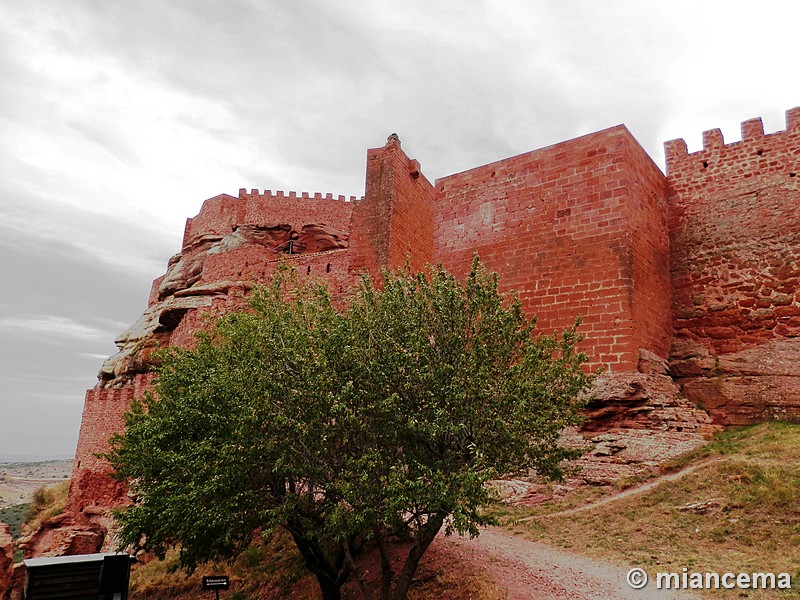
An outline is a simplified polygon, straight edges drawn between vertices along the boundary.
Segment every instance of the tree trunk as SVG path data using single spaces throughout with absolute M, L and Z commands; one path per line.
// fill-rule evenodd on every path
M 390 596 L 392 579 L 394 579 L 394 573 L 391 566 L 391 560 L 386 539 L 385 529 L 382 525 L 374 529 L 374 535 L 379 549 L 381 562 L 381 583 L 380 596 L 381 600 L 389 600 Z
M 443 515 L 434 514 L 430 516 L 426 524 L 419 529 L 414 539 L 414 543 L 407 557 L 402 570 L 397 580 L 396 586 L 392 595 L 392 600 L 405 600 L 411 582 L 413 578 L 421 558 L 443 525 L 444 519 Z
M 317 576 L 317 580 L 319 584 L 322 595 L 322 600 L 341 600 L 341 592 L 340 588 L 333 586 L 329 585 L 329 583 L 325 583 Z
M 362 573 L 357 568 L 351 554 L 349 546 L 349 540 L 346 540 L 342 543 L 345 559 L 350 566 L 351 570 L 355 575 L 364 600 L 372 600 L 372 597 Z
M 322 594 L 323 600 L 341 600 L 341 587 L 350 575 L 350 565 L 344 565 L 341 572 L 332 565 L 315 539 L 304 536 L 302 529 L 298 524 L 289 522 L 286 526 L 303 558 L 305 566 L 315 575 Z

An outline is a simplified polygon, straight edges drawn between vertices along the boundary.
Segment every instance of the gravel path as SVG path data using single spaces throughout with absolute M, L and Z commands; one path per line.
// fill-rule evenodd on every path
M 441 536 L 434 542 L 443 555 L 450 556 L 457 561 L 485 571 L 488 577 L 505 593 L 508 600 L 537 600 L 554 599 L 589 600 L 697 598 L 688 592 L 678 591 L 656 590 L 653 581 L 643 590 L 633 590 L 626 583 L 627 568 L 580 556 L 539 543 L 530 541 L 519 535 L 497 528 L 482 529 L 480 537 L 471 540 L 454 536 L 445 538 Z
M 679 471 L 658 477 L 639 486 L 630 488 L 610 496 L 597 500 L 593 502 L 570 509 L 539 516 L 533 516 L 520 519 L 518 522 L 525 522 L 537 519 L 574 514 L 596 508 L 631 496 L 640 494 L 650 490 L 665 482 L 671 482 L 682 478 L 710 464 L 721 462 L 722 458 L 711 458 L 703 461 Z

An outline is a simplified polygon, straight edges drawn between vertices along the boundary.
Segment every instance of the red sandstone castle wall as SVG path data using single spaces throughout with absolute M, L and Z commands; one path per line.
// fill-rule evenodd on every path
M 300 273 L 323 277 L 335 295 L 343 296 L 360 272 L 401 265 L 408 259 L 415 270 L 434 260 L 463 276 L 477 251 L 488 268 L 500 273 L 503 290 L 516 289 L 527 311 L 539 314 L 539 327 L 546 332 L 568 328 L 579 314 L 591 362 L 618 372 L 635 371 L 641 348 L 665 357 L 673 330 L 670 297 L 673 301 L 676 336 L 670 368 L 688 397 L 706 406 L 719 422 L 742 423 L 778 417 L 800 418 L 800 200 L 797 183 L 800 168 L 800 108 L 788 112 L 787 131 L 764 136 L 759 119 L 743 124 L 743 141 L 725 146 L 717 129 L 705 133 L 703 151 L 689 155 L 682 140 L 667 143 L 667 180 L 622 125 L 440 179 L 432 187 L 392 135 L 384 148 L 368 150 L 365 198 L 361 200 L 240 190 L 238 198 L 224 194 L 205 201 L 199 214 L 186 222 L 182 257 L 170 266 L 173 276 L 202 254 L 199 278 L 181 290 L 158 291 L 165 277 L 155 280 L 149 310 L 170 312 L 180 320 L 158 331 L 144 327 L 145 335 L 129 340 L 131 351 L 143 358 L 155 342 L 189 346 L 206 313 L 219 314 L 242 305 L 242 292 L 267 278 L 282 261 L 295 265 Z M 110 507 L 125 501 L 123 488 L 109 477 L 107 464 L 95 454 L 108 450 L 108 438 L 123 428 L 122 414 L 150 376 L 120 370 L 130 379 L 115 379 L 87 392 L 70 495 L 70 510 L 79 512 L 92 505 Z M 349 236 L 350 247 L 316 253 L 279 255 L 268 245 L 249 243 L 210 253 L 210 246 L 238 226 L 285 224 L 297 230 L 306 224 L 324 224 Z
M 635 347 L 647 349 L 662 357 L 668 356 L 672 332 L 669 228 L 666 194 L 666 180 L 663 174 L 636 142 L 626 144 L 627 180 L 625 184 L 627 191 L 627 218 L 630 230 L 631 272 L 631 305 L 635 336 L 634 341 Z
M 664 178 L 625 128 L 620 126 L 436 180 L 434 227 L 435 258 L 452 271 L 465 275 L 476 251 L 489 269 L 500 273 L 503 290 L 515 289 L 528 312 L 538 314 L 540 330 L 548 333 L 570 327 L 577 316 L 583 316 L 582 333 L 586 335 L 585 347 L 593 365 L 606 365 L 614 371 L 635 371 L 641 347 L 666 356 L 669 337 L 668 241 L 663 202 Z
M 221 194 L 204 201 L 200 211 L 196 217 L 187 219 L 184 232 L 183 249 L 198 239 L 202 235 L 216 235 L 223 236 L 231 233 L 232 228 L 238 221 L 238 210 L 239 201 L 236 197 L 226 194 Z
M 797 176 L 800 171 L 800 108 L 788 112 L 787 131 L 764 135 L 760 118 L 742 124 L 742 141 L 724 145 L 719 129 L 704 132 L 704 150 L 689 155 L 682 139 L 666 144 L 673 245 L 672 267 L 676 330 L 679 335 L 703 340 L 721 352 L 731 352 L 762 343 L 776 336 L 797 335 L 800 331 L 800 297 L 795 297 L 800 279 L 800 190 Z
M 383 148 L 368 150 L 367 158 L 365 199 L 355 205 L 350 229 L 351 237 L 351 258 L 350 273 L 355 276 L 366 271 L 376 276 L 381 267 L 400 267 L 408 260 L 412 269 L 421 270 L 433 260 L 433 187 L 421 173 L 419 163 L 415 160 L 409 159 L 401 149 L 399 140 L 392 134 Z
M 722 422 L 743 423 L 772 418 L 795 418 L 800 415 L 800 373 L 796 359 L 800 350 L 800 258 L 800 108 L 787 111 L 787 130 L 765 135 L 760 118 L 742 123 L 742 141 L 725 145 L 719 129 L 704 132 L 704 149 L 689 155 L 683 139 L 666 143 L 672 246 L 671 260 L 676 341 L 673 371 L 682 381 L 686 393 L 709 408 Z
M 225 253 L 209 255 L 205 261 L 201 278 L 197 285 L 210 284 L 228 279 L 252 282 L 265 282 L 279 265 L 286 264 L 295 268 L 302 275 L 312 275 L 323 279 L 330 283 L 332 292 L 341 291 L 346 282 L 350 280 L 348 269 L 349 263 L 349 250 L 345 249 L 309 254 L 301 254 L 289 256 L 269 254 L 264 249 L 245 246 Z
M 197 217 L 187 219 L 184 235 L 183 246 L 187 246 L 203 235 L 228 235 L 235 225 L 248 224 L 268 224 L 272 225 L 284 223 L 291 225 L 298 230 L 305 224 L 326 224 L 345 233 L 349 229 L 353 208 L 357 199 L 351 196 L 347 201 L 344 196 L 338 196 L 335 200 L 332 194 L 315 194 L 277 191 L 273 194 L 269 189 L 261 192 L 253 188 L 249 193 L 242 187 L 237 198 L 224 194 L 205 200 Z
M 123 388 L 105 389 L 94 388 L 86 391 L 78 444 L 74 461 L 69 494 L 70 508 L 81 512 L 86 506 L 97 505 L 105 507 L 117 502 L 124 493 L 124 486 L 110 477 L 108 463 L 98 455 L 106 452 L 110 449 L 109 440 L 110 436 L 124 429 L 123 415 L 133 398 L 139 396 L 146 387 L 150 376 L 141 376 L 136 382 Z

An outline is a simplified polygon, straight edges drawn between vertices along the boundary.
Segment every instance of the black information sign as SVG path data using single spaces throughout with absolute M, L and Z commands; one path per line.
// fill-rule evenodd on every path
M 228 576 L 204 576 L 202 579 L 202 588 L 205 590 L 218 590 L 222 589 L 225 590 L 229 589 L 229 580 Z

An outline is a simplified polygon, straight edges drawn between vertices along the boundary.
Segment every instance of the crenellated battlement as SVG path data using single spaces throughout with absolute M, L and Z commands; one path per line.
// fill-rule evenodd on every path
M 687 166 L 696 169 L 709 169 L 713 160 L 731 151 L 744 154 L 736 158 L 744 157 L 750 149 L 756 156 L 763 157 L 773 145 L 780 145 L 790 136 L 792 145 L 796 143 L 796 137 L 800 137 L 800 106 L 786 111 L 786 129 L 777 131 L 773 133 L 765 134 L 761 118 L 752 118 L 741 123 L 741 140 L 727 144 L 719 127 L 703 132 L 703 149 L 689 154 L 685 140 L 681 138 L 671 140 L 664 143 L 667 172 L 668 176 L 677 171 L 684 170 Z
M 255 187 L 248 192 L 246 188 L 239 188 L 239 199 L 247 199 L 257 197 L 264 199 L 286 199 L 309 200 L 320 200 L 344 202 L 355 202 L 364 198 L 362 197 L 338 195 L 336 198 L 332 193 L 323 194 L 319 192 L 315 192 L 312 194 L 308 192 L 285 191 L 279 190 L 273 193 L 271 189 L 261 191 Z
M 183 247 L 186 248 L 207 236 L 223 236 L 228 234 L 237 226 L 252 224 L 271 225 L 288 224 L 298 230 L 308 224 L 325 224 L 341 231 L 348 231 L 353 208 L 360 199 L 355 196 L 346 197 L 342 195 L 335 197 L 332 193 L 327 194 L 289 191 L 277 191 L 240 188 L 238 197 L 222 194 L 206 200 L 196 216 L 187 220 L 185 229 Z

